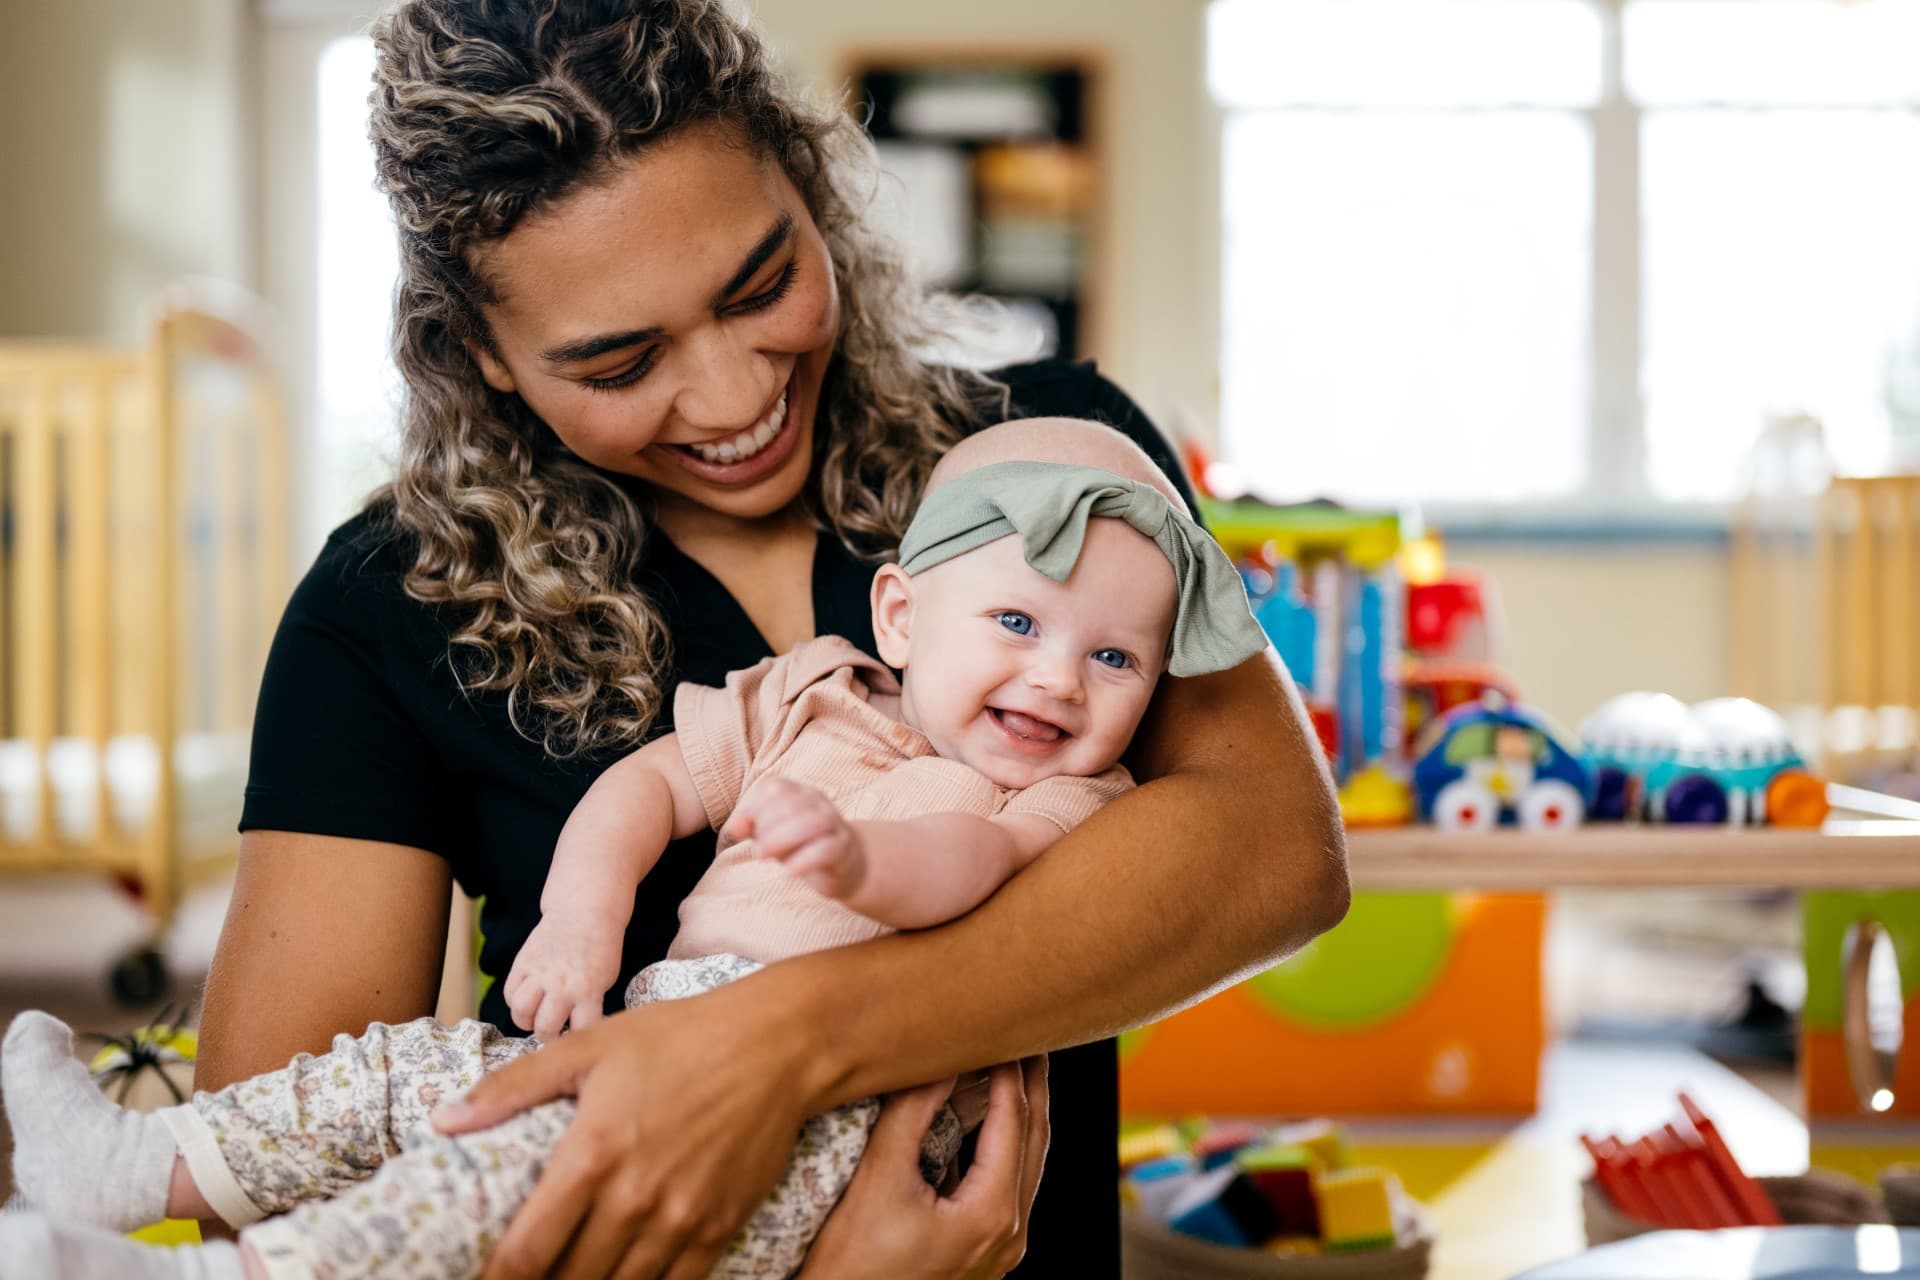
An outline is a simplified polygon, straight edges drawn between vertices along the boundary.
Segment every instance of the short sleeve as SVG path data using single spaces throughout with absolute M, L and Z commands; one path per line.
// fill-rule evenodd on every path
M 721 688 L 683 682 L 673 696 L 675 732 L 685 762 L 711 827 L 718 831 L 740 800 L 751 761 L 776 731 L 786 707 L 785 674 L 790 656 L 766 658 L 752 667 L 730 673 Z
M 1001 811 L 1002 814 L 1025 814 L 1043 818 L 1055 824 L 1065 834 L 1117 797 L 1132 789 L 1135 784 L 1125 768 L 1117 765 L 1100 775 L 1091 778 L 1063 775 L 1049 777 L 1014 794 Z
M 255 714 L 241 830 L 270 829 L 389 842 L 423 848 L 448 857 L 453 836 L 448 781 L 443 762 L 394 689 L 395 678 L 421 678 L 434 660 L 430 654 L 405 652 L 405 637 L 418 637 L 425 608 L 403 596 L 396 575 L 387 575 L 361 546 L 337 533 L 292 595 L 271 643 Z

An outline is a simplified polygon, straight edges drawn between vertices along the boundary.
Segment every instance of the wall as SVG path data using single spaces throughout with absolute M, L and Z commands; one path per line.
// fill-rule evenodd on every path
M 1106 287 L 1106 335 L 1097 354 L 1102 366 L 1163 424 L 1183 417 L 1209 427 L 1217 415 L 1218 292 L 1216 288 L 1217 162 L 1204 83 L 1204 0 L 970 0 L 965 4 L 887 4 L 866 0 L 752 0 L 753 17 L 797 79 L 828 92 L 840 86 L 849 50 L 950 46 L 1092 50 L 1105 64 L 1104 102 L 1095 111 L 1106 163 L 1107 201 L 1099 278 Z
M 1634 689 L 1658 689 L 1690 702 L 1739 691 L 1729 689 L 1729 581 L 1726 547 L 1717 541 L 1615 544 L 1558 544 L 1545 547 L 1457 538 L 1449 543 L 1449 560 L 1484 570 L 1497 582 L 1506 615 L 1506 663 L 1524 697 L 1571 730 L 1607 696 Z
M 253 235 L 244 123 L 249 117 L 246 0 L 6 0 L 0 51 L 0 118 L 7 120 L 0 157 L 0 337 L 53 336 L 129 341 L 139 329 L 141 309 L 168 282 L 186 274 L 250 281 Z

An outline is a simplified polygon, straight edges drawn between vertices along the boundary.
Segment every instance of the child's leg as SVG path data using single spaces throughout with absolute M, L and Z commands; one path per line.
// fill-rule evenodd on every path
M 569 1099 L 537 1106 L 487 1130 L 450 1137 L 423 1131 L 374 1175 L 324 1201 L 305 1203 L 282 1215 L 246 1228 L 240 1236 L 242 1251 L 258 1257 L 264 1275 L 275 1280 L 302 1280 L 318 1274 L 337 1280 L 468 1280 L 479 1275 L 487 1256 L 530 1193 L 576 1107 Z
M 0 1048 L 0 1086 L 14 1143 L 13 1180 L 29 1204 L 56 1219 L 84 1222 L 127 1231 L 163 1219 L 175 1150 L 171 1133 L 157 1116 L 124 1111 L 102 1095 L 85 1066 L 74 1057 L 72 1032 L 63 1024 L 42 1012 L 30 1011 L 15 1017 Z
M 271 1280 L 257 1258 L 250 1266 L 240 1250 L 226 1242 L 168 1248 L 144 1245 L 112 1231 L 54 1222 L 35 1212 L 0 1213 L 0 1280 L 96 1280 L 101 1276 L 122 1280 Z
M 451 1028 L 424 1017 L 398 1026 L 375 1023 L 360 1037 L 338 1036 L 327 1055 L 298 1055 L 286 1068 L 236 1083 L 216 1093 L 199 1093 L 190 1104 L 159 1113 L 174 1135 L 195 1189 L 221 1218 L 238 1227 L 306 1201 L 327 1198 L 370 1176 L 390 1157 L 431 1133 L 429 1117 L 438 1104 L 471 1088 L 484 1074 L 534 1047 L 533 1041 L 502 1036 L 492 1025 L 466 1020 Z
M 213 1212 L 237 1226 L 362 1179 L 427 1125 L 427 1117 L 441 1100 L 471 1087 L 484 1072 L 526 1051 L 532 1043 L 503 1037 L 488 1025 L 469 1022 L 447 1029 L 427 1018 L 395 1028 L 376 1023 L 362 1038 L 336 1037 L 334 1052 L 318 1057 L 300 1055 L 288 1067 L 149 1116 L 122 1111 L 100 1095 L 84 1067 L 73 1058 L 71 1032 L 46 1014 L 28 1013 L 16 1019 L 0 1052 L 6 1107 L 15 1137 L 15 1177 L 28 1201 L 54 1217 L 125 1230 L 174 1214 Z M 191 1176 L 184 1181 L 175 1170 L 176 1152 Z

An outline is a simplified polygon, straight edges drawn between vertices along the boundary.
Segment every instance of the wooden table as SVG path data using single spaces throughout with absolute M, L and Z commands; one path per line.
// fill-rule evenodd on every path
M 1920 822 L 1894 819 L 1834 818 L 1819 830 L 1701 828 L 1697 827 L 1595 824 L 1567 833 L 1539 834 L 1504 829 L 1482 834 L 1444 832 L 1425 826 L 1349 832 L 1347 839 L 1349 872 L 1355 888 L 1373 890 L 1550 890 L 1568 888 L 1724 888 L 1728 889 L 1837 888 L 1920 889 Z

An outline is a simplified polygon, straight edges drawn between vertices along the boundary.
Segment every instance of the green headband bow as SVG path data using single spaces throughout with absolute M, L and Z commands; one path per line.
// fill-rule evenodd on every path
M 1012 461 L 980 467 L 937 489 L 925 498 L 899 546 L 899 566 L 911 576 L 1012 533 L 1021 535 L 1026 562 L 1053 580 L 1064 584 L 1078 560 L 1090 517 L 1115 517 L 1154 540 L 1174 567 L 1178 602 L 1168 671 L 1180 677 L 1230 669 L 1266 647 L 1266 637 L 1250 612 L 1241 577 L 1217 542 L 1155 488 L 1100 469 L 1059 463 Z

